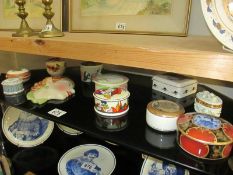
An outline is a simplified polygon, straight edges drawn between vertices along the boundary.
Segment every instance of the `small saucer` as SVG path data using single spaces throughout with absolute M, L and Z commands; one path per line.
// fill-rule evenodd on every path
M 22 147 L 33 147 L 38 145 L 41 144 L 48 139 L 52 132 L 54 127 L 54 123 L 50 121 L 34 115 L 30 113 L 21 110 L 14 107 L 8 107 L 6 110 L 2 119 L 2 126 L 3 132 L 7 139 L 12 143 L 17 146 Z
M 79 135 L 83 133 L 83 132 L 73 129 L 64 125 L 58 124 L 59 123 L 56 124 L 60 130 L 69 135 Z
M 65 153 L 64 154 L 59 161 L 58 166 L 58 171 L 59 175 L 66 175 L 75 174 L 79 175 L 84 174 L 96 174 L 107 175 L 111 175 L 115 168 L 116 164 L 116 160 L 114 155 L 111 150 L 101 145 L 93 144 L 87 144 L 83 145 L 77 146 L 69 150 Z

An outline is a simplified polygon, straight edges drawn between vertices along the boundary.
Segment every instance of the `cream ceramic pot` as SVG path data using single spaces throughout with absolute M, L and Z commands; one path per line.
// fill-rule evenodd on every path
M 149 126 L 154 129 L 159 131 L 168 132 L 177 130 L 177 124 L 176 126 L 177 119 L 182 113 L 183 115 L 185 111 L 183 107 L 179 104 L 168 100 L 153 100 L 155 101 L 151 101 L 147 106 L 146 117 L 146 121 Z
M 95 108 L 97 112 L 98 113 L 102 115 L 112 116 L 116 116 L 124 114 L 128 111 L 129 106 L 128 103 L 128 99 L 130 95 L 130 93 L 120 88 L 112 88 L 114 89 L 100 90 L 96 90 L 93 94 L 93 95 L 95 99 Z

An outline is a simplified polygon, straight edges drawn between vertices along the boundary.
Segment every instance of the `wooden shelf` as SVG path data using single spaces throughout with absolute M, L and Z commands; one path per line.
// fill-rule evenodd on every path
M 233 82 L 233 54 L 222 50 L 222 46 L 214 37 L 202 37 L 198 36 L 180 37 L 160 36 L 138 35 L 110 34 L 82 33 L 65 33 L 65 37 L 57 38 L 42 39 L 37 37 L 23 38 L 15 38 L 11 37 L 12 32 L 8 32 L 0 31 L 0 50 L 13 52 L 52 56 L 57 57 L 69 58 L 79 60 L 83 60 L 100 62 L 108 64 L 119 65 L 145 69 L 163 71 L 214 79 L 229 81 Z

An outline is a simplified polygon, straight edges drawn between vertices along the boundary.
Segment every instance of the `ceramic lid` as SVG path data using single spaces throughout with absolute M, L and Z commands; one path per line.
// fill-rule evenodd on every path
M 188 170 L 182 168 L 161 160 L 147 156 L 142 165 L 140 175 L 168 175 L 166 174 L 173 175 L 171 174 L 180 175 L 188 175 L 190 174 Z
M 220 105 L 221 108 L 222 103 L 223 103 L 221 98 L 215 95 L 215 94 L 208 91 L 201 91 L 203 92 L 198 92 L 196 95 L 196 100 L 201 103 L 201 102 L 204 103 L 202 102 L 209 103 L 204 106 L 208 106 L 208 104 L 211 105 Z
M 130 80 L 125 76 L 117 74 L 112 74 L 108 73 L 110 74 L 100 74 L 93 78 L 93 82 L 104 85 L 118 85 L 127 83 Z
M 84 132 L 79 131 L 75 129 L 73 129 L 64 125 L 62 125 L 57 123 L 58 128 L 65 133 L 71 135 L 79 135 L 83 133 Z
M 160 82 L 164 84 L 165 84 L 177 87 L 183 87 L 189 85 L 198 83 L 197 82 L 197 80 L 193 79 L 190 78 L 185 76 L 171 73 L 165 73 L 167 74 L 162 74 L 156 75 L 152 77 L 152 80 Z
M 22 74 L 26 75 L 30 74 L 29 70 L 24 68 L 20 68 L 22 69 L 15 70 L 11 70 L 7 71 L 7 72 L 6 76 L 11 75 L 24 75 Z
M 184 114 L 185 111 L 183 106 L 179 104 L 172 101 L 166 100 L 153 100 L 155 101 L 151 101 L 147 106 L 147 110 L 153 114 L 157 116 L 164 117 L 177 117 L 182 114 Z
M 125 99 L 129 97 L 130 95 L 129 91 L 124 90 L 120 88 L 110 88 L 108 89 L 102 90 L 100 89 L 96 90 L 93 94 L 94 97 L 100 100 L 111 101 L 116 101 Z
M 17 146 L 22 147 L 31 147 L 36 146 L 43 143 L 44 141 L 48 139 L 52 132 L 54 127 L 54 123 L 48 120 L 44 119 L 32 114 L 18 109 L 13 107 L 8 107 L 4 114 L 3 118 L 2 119 L 2 124 L 3 132 L 9 141 Z
M 67 151 L 60 159 L 58 163 L 58 171 L 59 175 L 66 175 L 75 174 L 79 175 L 86 174 L 90 175 L 92 174 L 111 175 L 115 168 L 116 164 L 116 160 L 114 155 L 111 150 L 101 145 L 93 144 L 84 144 L 86 145 L 81 145 L 73 148 Z
M 178 118 L 177 122 L 177 126 L 180 132 L 190 138 L 199 142 L 212 145 L 223 145 L 233 143 L 233 128 L 232 124 L 221 118 L 217 118 L 213 116 L 205 114 L 197 113 L 186 113 Z

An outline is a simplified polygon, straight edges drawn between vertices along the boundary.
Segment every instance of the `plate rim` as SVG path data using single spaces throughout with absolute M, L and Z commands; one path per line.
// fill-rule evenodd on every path
M 56 122 L 57 127 L 63 132 L 69 135 L 76 136 L 74 135 L 79 135 L 83 134 L 83 132 L 72 128 L 71 129 L 78 131 L 74 133 L 75 132 L 70 132 L 66 130 L 63 128 L 61 127 L 64 126 L 66 125 L 64 125 L 57 123 Z M 66 126 L 66 127 L 67 127 L 68 126 Z
M 109 175 L 111 175 L 114 171 L 116 167 L 116 158 L 113 152 L 108 148 L 102 145 L 98 144 L 83 144 L 76 146 L 68 150 L 64 153 L 63 154 L 60 158 L 57 164 L 57 171 L 59 175 L 65 175 L 61 173 L 60 168 L 61 162 L 68 153 L 72 152 L 72 151 L 81 147 L 85 147 L 89 146 L 100 147 L 107 151 L 111 154 L 113 159 L 113 164 L 114 162 L 113 166 L 112 170 L 111 170 Z
M 24 111 L 22 110 L 12 106 L 8 106 L 3 115 L 2 120 L 2 130 L 4 134 L 8 141 L 15 145 L 19 147 L 28 148 L 37 146 L 43 143 L 49 138 L 53 131 L 54 127 L 54 122 L 50 120 L 48 120 L 48 126 L 44 133 L 45 133 L 46 131 L 47 135 L 46 134 L 42 140 L 42 136 L 37 139 L 41 139 L 41 141 L 36 141 L 38 142 L 33 141 L 27 141 L 19 140 L 16 138 L 15 137 L 11 138 L 10 134 L 6 129 L 5 121 L 8 114 L 11 109 L 14 109 L 18 111 Z M 44 119 L 44 118 L 37 115 L 34 116 L 38 116 L 40 118 Z M 25 111 L 25 112 L 30 113 L 30 112 Z M 23 144 L 26 143 L 28 144 Z M 34 143 L 32 142 L 36 142 Z

